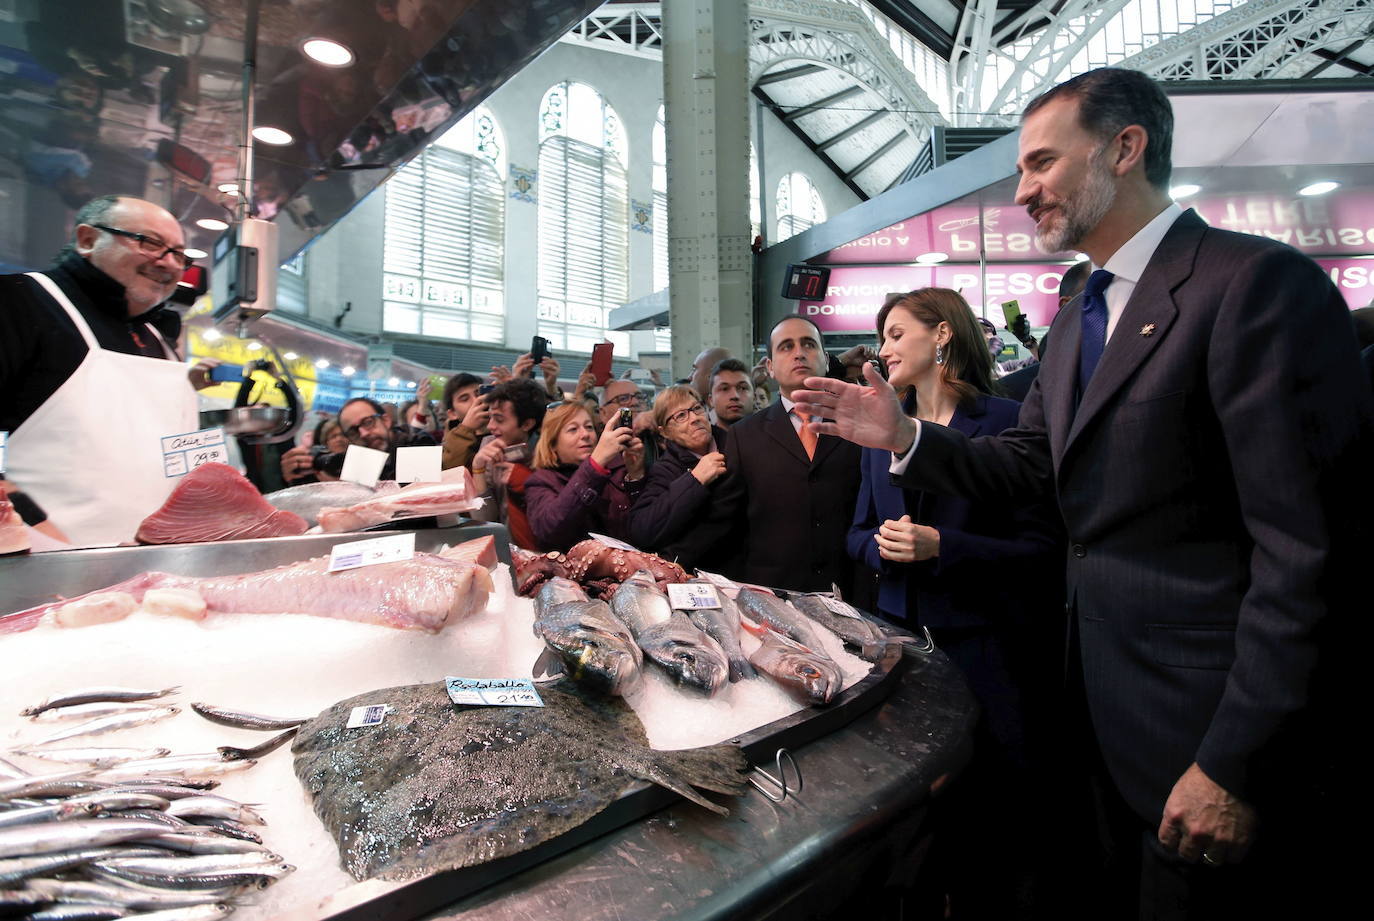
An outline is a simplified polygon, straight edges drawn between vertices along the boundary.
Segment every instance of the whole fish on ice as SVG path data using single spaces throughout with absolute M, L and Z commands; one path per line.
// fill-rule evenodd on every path
M 603 601 L 589 599 L 581 587 L 567 579 L 555 578 L 543 584 L 536 596 L 534 630 L 545 642 L 549 650 L 561 659 L 563 671 L 592 690 L 613 694 L 623 694 L 638 684 L 642 666 L 642 655 L 633 635 L 612 613 L 610 607 Z
M 756 677 L 756 672 L 744 654 L 740 644 L 741 619 L 738 607 L 724 592 L 717 590 L 716 594 L 720 608 L 694 608 L 684 611 L 694 624 L 719 644 L 729 663 L 729 682 Z M 712 584 L 706 579 L 691 579 L 689 583 Z
M 275 508 L 295 514 L 307 522 L 310 527 L 317 526 L 320 509 L 327 507 L 346 507 L 398 490 L 400 485 L 392 481 L 381 481 L 374 487 L 350 481 L 335 481 L 310 483 L 289 487 L 264 494 L 263 498 Z
M 620 585 L 611 600 L 611 612 L 629 628 L 644 654 L 663 668 L 678 684 L 713 695 L 728 682 L 729 664 L 725 653 L 718 643 L 693 624 L 683 613 L 673 611 L 665 594 L 658 589 L 652 574 L 639 570 Z

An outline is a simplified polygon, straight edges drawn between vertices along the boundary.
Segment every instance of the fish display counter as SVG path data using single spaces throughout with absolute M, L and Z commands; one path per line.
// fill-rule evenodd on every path
M 390 534 L 382 542 L 411 544 L 413 556 L 331 571 L 358 534 L 60 552 L 0 562 L 0 888 L 56 903 L 129 896 L 118 917 L 178 903 L 195 917 L 298 918 L 525 917 L 579 906 L 577 917 L 763 917 L 802 897 L 808 906 L 879 896 L 915 869 L 930 792 L 962 765 L 975 712 L 970 693 L 942 653 L 848 620 L 827 630 L 792 622 L 809 606 L 822 624 L 821 599 L 737 596 L 738 606 L 698 580 L 670 601 L 633 554 L 607 553 L 599 600 L 554 577 L 529 600 L 529 565 L 515 572 L 502 527 L 469 525 Z M 721 608 L 760 634 L 720 635 Z M 64 854 L 77 861 L 39 872 Z M 623 645 L 630 658 L 604 658 Z

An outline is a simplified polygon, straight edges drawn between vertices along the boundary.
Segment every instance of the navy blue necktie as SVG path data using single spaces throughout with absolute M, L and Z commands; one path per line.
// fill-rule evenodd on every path
M 1083 393 L 1096 368 L 1105 346 L 1107 323 L 1107 309 L 1104 292 L 1114 278 L 1114 274 L 1102 269 L 1093 271 L 1085 286 L 1082 301 L 1080 365 L 1079 372 L 1079 394 Z

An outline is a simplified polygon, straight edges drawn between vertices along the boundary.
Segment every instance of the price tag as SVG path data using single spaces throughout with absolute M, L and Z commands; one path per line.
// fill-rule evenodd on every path
M 397 450 L 396 479 L 399 483 L 422 482 L 441 482 L 442 445 L 402 447 Z
M 0 431 L 0 477 L 3 477 L 6 467 L 8 432 Z
M 861 614 L 849 604 L 833 596 L 822 593 L 815 593 L 814 597 L 818 598 L 828 609 L 837 615 L 857 619 L 863 619 Z
M 455 704 L 478 706 L 509 706 L 544 707 L 531 679 L 474 679 L 458 677 L 445 677 L 447 694 Z
M 203 464 L 212 462 L 227 463 L 229 458 L 223 428 L 217 427 L 199 431 L 163 437 L 161 442 L 164 464 L 164 476 L 168 478 L 183 476 Z
M 629 544 L 611 537 L 593 532 L 588 532 L 590 537 L 605 545 L 609 546 L 613 548 L 633 552 L 640 552 L 639 549 Z
M 409 559 L 413 558 L 415 545 L 415 532 L 407 532 L 388 536 L 334 545 L 331 551 L 328 572 L 342 571 L 377 564 Z
M 382 723 L 386 715 L 392 708 L 386 705 L 377 704 L 352 708 L 346 725 L 348 729 L 360 728 L 378 725 Z
M 346 450 L 344 462 L 340 476 L 341 480 L 356 482 L 369 487 L 376 486 L 382 469 L 385 465 L 389 455 L 385 452 L 357 445 L 350 444 Z
M 670 603 L 673 608 L 685 610 L 721 608 L 721 603 L 714 585 L 698 582 L 693 583 L 671 583 L 667 586 Z

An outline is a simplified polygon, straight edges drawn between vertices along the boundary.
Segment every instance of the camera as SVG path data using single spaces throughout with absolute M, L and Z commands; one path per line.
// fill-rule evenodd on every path
M 323 472 L 335 477 L 339 477 L 343 470 L 345 452 L 331 452 L 326 445 L 313 445 L 310 449 L 312 470 Z
M 617 428 L 631 428 L 633 424 L 633 419 L 634 415 L 633 411 L 627 408 L 623 408 L 619 410 Z
M 505 461 L 511 463 L 526 463 L 530 458 L 530 451 L 528 443 L 521 443 L 506 446 L 503 450 L 503 456 Z
M 489 383 L 480 385 L 477 391 L 477 396 L 481 397 L 487 395 L 495 389 L 496 385 L 491 383 Z

